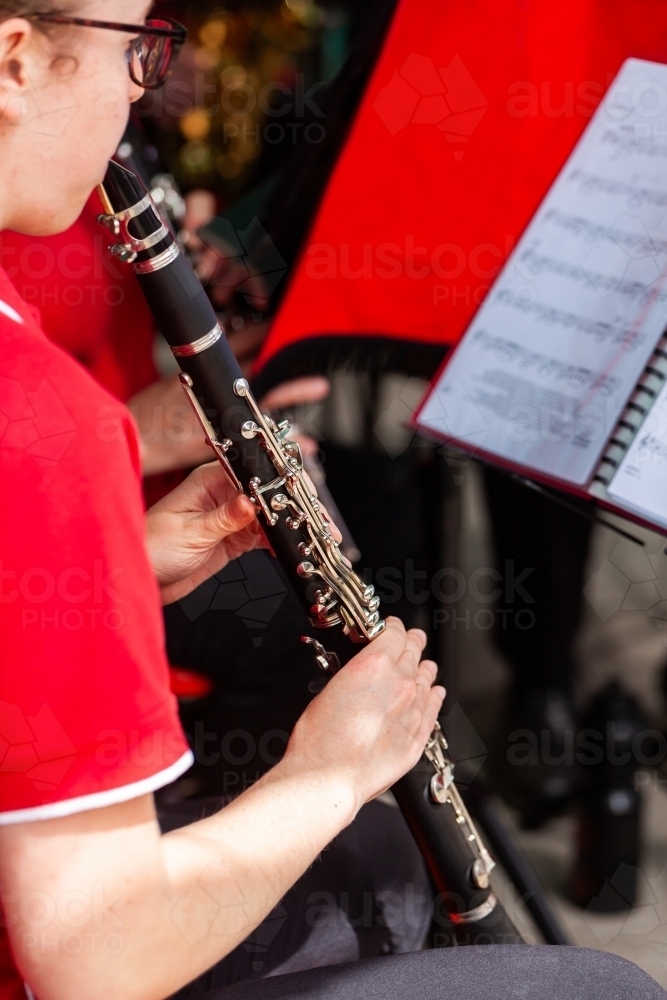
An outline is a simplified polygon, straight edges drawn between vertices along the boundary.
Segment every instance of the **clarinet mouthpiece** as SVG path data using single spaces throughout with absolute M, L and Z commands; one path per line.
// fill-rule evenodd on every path
M 171 263 L 180 256 L 180 250 L 170 231 L 164 223 L 149 193 L 136 175 L 114 161 L 110 161 L 104 181 L 98 190 L 106 213 L 98 217 L 100 224 L 108 228 L 116 239 L 116 243 L 110 248 L 115 257 L 124 263 L 131 264 L 138 275 L 152 273 Z
M 106 201 L 112 211 L 108 214 L 114 214 L 132 207 L 143 200 L 148 193 L 137 176 L 111 159 L 102 186 L 106 196 Z

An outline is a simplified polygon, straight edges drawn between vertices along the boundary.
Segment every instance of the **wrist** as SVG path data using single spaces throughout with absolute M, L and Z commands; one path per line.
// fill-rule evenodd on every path
M 161 590 L 171 582 L 167 577 L 164 571 L 163 560 L 162 532 L 158 529 L 160 528 L 152 508 L 146 512 L 144 532 L 145 546 L 146 552 L 154 575 Z
M 266 780 L 296 785 L 301 793 L 307 794 L 312 801 L 319 801 L 322 811 L 327 811 L 338 832 L 351 823 L 365 802 L 365 797 L 354 776 L 347 768 L 332 766 L 313 766 L 312 761 L 303 760 L 298 751 L 293 751 L 288 748 L 284 757 L 265 777 Z

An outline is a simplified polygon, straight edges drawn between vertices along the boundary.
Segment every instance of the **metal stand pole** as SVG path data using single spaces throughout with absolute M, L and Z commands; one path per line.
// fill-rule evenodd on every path
M 478 788 L 471 788 L 464 795 L 465 802 L 471 814 L 482 829 L 488 844 L 497 860 L 501 863 L 515 887 L 523 898 L 526 906 L 547 944 L 556 945 L 570 945 L 571 943 L 562 927 L 541 883 L 524 855 L 514 842 L 510 833 L 502 822 L 491 796 L 486 792 Z

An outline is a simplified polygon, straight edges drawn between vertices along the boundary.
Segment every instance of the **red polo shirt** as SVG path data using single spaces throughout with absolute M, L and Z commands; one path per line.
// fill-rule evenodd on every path
M 188 767 L 192 759 L 179 723 L 175 699 L 170 694 L 157 586 L 143 547 L 144 524 L 136 434 L 129 414 L 104 390 L 73 359 L 47 339 L 31 309 L 26 306 L 4 273 L 0 271 L 0 548 L 0 825 L 57 817 L 130 799 L 168 784 Z M 0 941 L 0 1000 L 20 995 L 21 983 L 11 965 L 6 938 Z
M 97 195 L 93 193 L 76 223 L 64 233 L 48 237 L 27 236 L 8 231 L 0 233 L 0 264 L 24 301 L 39 311 L 42 327 L 47 336 L 79 361 L 99 383 L 117 398 L 126 401 L 158 378 L 153 359 L 154 323 L 132 269 L 116 260 L 107 250 L 111 237 L 96 220 L 102 208 Z

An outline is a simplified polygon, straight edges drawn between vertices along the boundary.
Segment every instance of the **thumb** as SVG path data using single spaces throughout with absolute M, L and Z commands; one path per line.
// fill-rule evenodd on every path
M 250 499 L 244 493 L 240 493 L 214 509 L 203 514 L 199 520 L 202 540 L 221 541 L 226 537 L 242 530 L 250 524 L 255 518 L 255 509 Z

